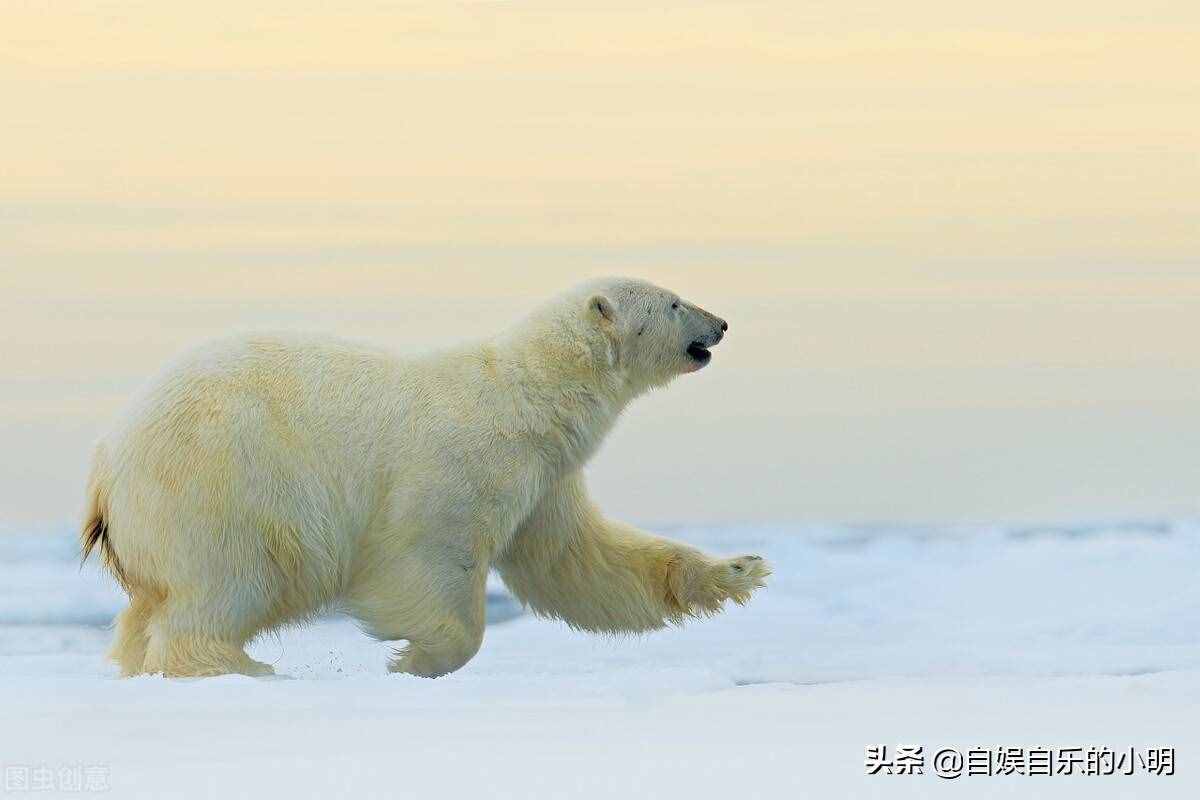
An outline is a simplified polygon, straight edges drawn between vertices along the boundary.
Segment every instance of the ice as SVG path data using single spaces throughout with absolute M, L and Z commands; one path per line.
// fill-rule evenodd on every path
M 286 678 L 118 679 L 102 655 L 111 634 L 103 627 L 124 602 L 120 591 L 92 563 L 80 570 L 70 532 L 0 533 L 0 763 L 12 767 L 99 765 L 116 797 L 216 797 L 288 795 L 302 797 L 926 797 L 943 791 L 957 796 L 1195 796 L 1200 660 L 1200 523 L 1151 521 L 1046 527 L 776 526 L 681 528 L 663 532 L 721 553 L 758 553 L 771 560 L 775 575 L 749 605 L 686 627 L 638 637 L 592 637 L 516 610 L 497 580 L 490 585 L 489 628 L 480 654 L 459 673 L 434 681 L 385 673 L 390 645 L 369 640 L 347 619 L 332 617 L 263 637 L 250 650 Z M 1175 746 L 1178 775 L 1006 777 L 867 776 L 863 749 L 872 744 L 942 746 Z

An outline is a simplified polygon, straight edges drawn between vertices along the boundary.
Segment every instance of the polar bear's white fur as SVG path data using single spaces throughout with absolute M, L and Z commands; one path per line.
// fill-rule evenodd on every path
M 743 603 L 769 572 L 756 555 L 722 559 L 605 519 L 587 498 L 580 470 L 624 407 L 639 393 L 704 365 L 727 326 L 722 320 L 662 289 L 626 278 L 587 283 L 555 299 L 492 340 L 414 358 L 331 338 L 290 334 L 241 336 L 212 343 L 184 356 L 148 387 L 96 449 L 82 537 L 84 556 L 96 545 L 131 599 L 119 617 L 112 654 L 123 674 L 156 673 L 179 676 L 272 672 L 245 654 L 243 645 L 262 632 L 336 606 L 356 617 L 367 631 L 382 640 L 408 640 L 389 666 L 395 671 L 435 677 L 460 668 L 477 652 L 484 632 L 485 576 L 495 566 L 514 593 L 537 612 L 593 632 L 645 631 L 718 611 L 726 598 Z

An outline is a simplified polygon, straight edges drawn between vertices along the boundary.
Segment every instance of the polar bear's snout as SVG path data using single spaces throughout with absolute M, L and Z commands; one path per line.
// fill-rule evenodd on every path
M 693 369 L 698 369 L 706 365 L 711 359 L 710 349 L 721 341 L 729 327 L 726 321 L 697 306 L 688 304 L 688 309 L 700 319 L 699 335 L 695 335 L 686 347 L 686 351 L 693 363 Z

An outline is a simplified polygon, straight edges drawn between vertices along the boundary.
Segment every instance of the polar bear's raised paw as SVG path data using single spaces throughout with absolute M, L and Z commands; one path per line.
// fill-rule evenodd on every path
M 767 562 L 757 555 L 746 555 L 725 559 L 718 559 L 696 554 L 680 560 L 675 566 L 670 577 L 670 586 L 684 616 L 704 616 L 718 613 L 726 600 L 731 600 L 740 605 L 745 604 L 756 589 L 765 586 L 765 579 L 772 573 Z
M 769 565 L 760 555 L 745 555 L 725 560 L 724 564 L 726 571 L 721 587 L 727 592 L 727 597 L 740 605 L 746 604 L 755 589 L 765 587 L 765 579 L 772 573 Z
M 749 600 L 755 589 L 766 587 L 770 568 L 760 555 L 738 555 L 738 557 L 717 561 L 713 585 L 714 594 L 720 596 L 722 601 L 731 600 L 740 606 Z

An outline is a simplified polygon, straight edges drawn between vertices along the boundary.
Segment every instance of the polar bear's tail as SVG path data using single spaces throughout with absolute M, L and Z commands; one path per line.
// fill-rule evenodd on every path
M 124 588 L 128 585 L 121 565 L 113 548 L 109 533 L 107 506 L 109 475 L 102 447 L 97 447 L 87 488 L 87 510 L 80 536 L 81 552 L 81 562 L 86 560 L 94 548 L 98 545 L 102 561 L 105 567 Z

